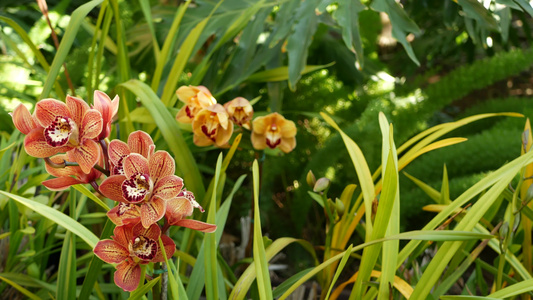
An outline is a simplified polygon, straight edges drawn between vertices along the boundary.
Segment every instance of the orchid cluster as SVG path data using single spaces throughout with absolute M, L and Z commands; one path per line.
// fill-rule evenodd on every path
M 116 225 L 112 239 L 99 241 L 94 249 L 94 253 L 105 262 L 117 264 L 114 279 L 115 283 L 125 291 L 134 291 L 141 281 L 141 265 L 153 262 L 164 262 L 164 254 L 170 258 L 175 252 L 175 242 L 165 234 L 171 225 L 186 227 L 204 232 L 214 232 L 217 226 L 186 218 L 192 215 L 194 208 L 203 209 L 195 200 L 193 193 L 185 188 L 182 178 L 175 175 L 175 161 L 167 151 L 155 151 L 155 145 L 151 137 L 145 132 L 137 131 L 130 134 L 126 142 L 116 140 L 108 141 L 111 130 L 111 124 L 118 111 L 119 101 L 118 95 L 112 100 L 104 92 L 96 91 L 94 95 L 94 106 L 90 106 L 83 100 L 69 95 L 64 102 L 54 99 L 45 99 L 37 102 L 33 116 L 23 104 L 18 105 L 12 114 L 13 122 L 18 130 L 25 134 L 24 147 L 28 155 L 45 159 L 47 172 L 56 177 L 42 182 L 48 189 L 56 191 L 63 190 L 74 184 L 90 184 L 97 192 L 119 204 L 107 212 L 107 216 Z M 163 249 L 159 248 L 162 241 Z
M 197 146 L 209 146 L 214 144 L 219 147 L 226 147 L 233 133 L 234 124 L 245 129 L 252 130 L 251 139 L 254 148 L 260 150 L 267 148 L 273 149 L 277 148 L 286 153 L 290 152 L 296 147 L 296 127 L 293 121 L 288 120 L 278 113 L 273 113 L 255 118 L 250 126 L 254 111 L 249 101 L 242 97 L 238 97 L 222 105 L 218 103 L 207 88 L 203 86 L 182 86 L 177 91 L 178 99 L 185 104 L 177 114 L 176 118 L 180 123 L 192 124 L 193 140 Z

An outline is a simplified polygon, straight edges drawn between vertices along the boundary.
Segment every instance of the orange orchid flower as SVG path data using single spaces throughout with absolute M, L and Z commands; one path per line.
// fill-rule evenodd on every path
M 113 140 L 109 143 L 108 150 L 108 155 L 112 166 L 111 171 L 112 175 L 124 174 L 123 167 L 123 161 L 125 157 L 132 153 L 136 153 L 140 154 L 144 157 L 147 158 L 154 153 L 155 145 L 151 137 L 146 132 L 140 131 L 135 131 L 129 135 L 127 143 L 119 140 Z
M 104 180 L 100 186 L 100 192 L 105 196 L 115 201 L 140 205 L 140 215 L 142 224 L 146 228 L 157 222 L 164 216 L 166 209 L 166 201 L 171 199 L 177 196 L 183 187 L 183 180 L 174 174 L 175 170 L 174 160 L 167 151 L 157 151 L 147 159 L 139 153 L 132 153 L 125 158 L 123 162 L 124 175 L 113 175 Z
M 194 135 L 193 142 L 198 146 L 208 146 L 214 144 L 220 147 L 226 146 L 233 132 L 233 122 L 229 119 L 228 114 L 222 105 L 218 104 L 214 104 L 200 111 L 194 118 L 192 125 Z
M 68 161 L 77 162 L 84 173 L 88 173 L 98 161 L 100 157 L 100 147 L 94 139 L 102 132 L 103 120 L 101 114 L 96 109 L 91 109 L 87 103 L 81 99 L 67 95 L 66 103 L 53 99 L 45 99 L 40 101 L 36 104 L 35 117 L 38 126 L 29 132 L 25 139 L 25 149 L 28 154 L 32 156 L 42 158 L 49 157 L 58 153 L 66 152 Z
M 171 225 L 185 227 L 202 232 L 206 232 L 210 233 L 215 231 L 217 227 L 216 225 L 203 222 L 191 219 L 184 219 L 187 217 L 192 215 L 194 208 L 199 208 L 203 213 L 203 209 L 195 200 L 193 193 L 184 189 L 177 197 L 167 201 L 167 207 L 166 211 L 165 216 L 170 226 Z
M 115 284 L 125 291 L 132 291 L 136 289 L 140 281 L 141 269 L 139 265 L 151 262 L 160 262 L 164 261 L 163 253 L 159 247 L 159 238 L 161 238 L 164 246 L 164 250 L 167 257 L 171 257 L 175 251 L 175 244 L 168 236 L 161 234 L 161 230 L 157 224 L 153 224 L 147 228 L 143 227 L 140 222 L 135 225 L 118 226 L 114 230 L 114 235 L 111 240 L 107 239 L 98 242 L 94 249 L 94 254 L 107 263 L 117 263 L 116 270 L 114 277 Z
M 249 101 L 242 97 L 238 97 L 224 104 L 224 108 L 225 108 L 228 114 L 230 119 L 236 124 L 245 128 L 249 129 L 249 123 L 253 116 L 253 108 Z
M 261 150 L 267 147 L 272 149 L 279 147 L 283 152 L 287 153 L 293 150 L 296 145 L 296 141 L 295 137 L 296 133 L 296 127 L 293 121 L 287 120 L 281 115 L 277 113 L 273 113 L 262 117 L 257 117 L 253 122 L 253 132 L 251 138 L 253 147 L 256 149 Z
M 97 139 L 100 140 L 107 138 L 111 132 L 111 124 L 118 111 L 119 105 L 119 95 L 115 96 L 113 100 L 105 93 L 101 91 L 97 90 L 94 93 L 94 104 L 92 107 L 101 113 L 103 120 L 103 128 Z
M 94 182 L 101 177 L 102 173 L 95 169 L 91 169 L 89 173 L 84 173 L 79 166 L 66 166 L 62 168 L 55 168 L 49 165 L 50 164 L 45 164 L 46 171 L 51 175 L 57 177 L 41 182 L 44 186 L 53 191 L 58 191 L 63 190 L 67 188 L 72 185 L 79 184 L 85 184 Z M 67 158 L 67 154 L 60 154 L 50 158 L 51 162 L 56 164 L 60 164 L 64 163 Z
M 212 96 L 210 92 L 206 87 L 202 86 L 181 86 L 176 92 L 179 100 L 186 104 L 181 108 L 176 117 L 177 120 L 182 123 L 192 123 L 197 113 L 202 109 L 217 103 L 216 99 Z

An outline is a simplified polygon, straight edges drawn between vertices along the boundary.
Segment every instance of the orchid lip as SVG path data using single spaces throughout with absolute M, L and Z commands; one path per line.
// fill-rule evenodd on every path
M 134 254 L 134 255 L 143 260 L 151 260 L 156 256 L 158 248 L 157 243 L 155 240 L 147 238 L 143 236 L 137 236 L 132 242 L 131 246 L 131 250 Z
M 125 199 L 132 203 L 138 203 L 144 200 L 148 195 L 151 192 L 153 184 L 151 182 L 149 176 L 145 174 L 135 173 L 130 178 L 125 180 L 122 184 L 122 193 Z
M 44 134 L 47 144 L 53 147 L 63 146 L 69 143 L 69 142 L 74 145 L 78 145 L 78 127 L 75 122 L 71 119 L 67 117 L 61 116 L 57 116 L 53 122 L 49 126 L 44 129 Z

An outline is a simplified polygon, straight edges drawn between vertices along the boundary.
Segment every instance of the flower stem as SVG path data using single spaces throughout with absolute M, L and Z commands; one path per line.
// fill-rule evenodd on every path
M 66 161 L 64 159 L 62 163 L 54 163 L 49 157 L 45 157 L 44 160 L 46 163 L 48 165 L 53 168 L 65 168 L 67 165 Z
M 99 171 L 109 177 L 110 176 L 110 172 L 97 164 L 96 164 L 92 167 L 95 169 Z
M 103 151 L 104 159 L 104 167 L 106 170 L 110 170 L 109 161 L 108 150 L 108 146 L 106 141 L 104 140 L 106 139 L 103 139 L 99 140 L 100 145 Z

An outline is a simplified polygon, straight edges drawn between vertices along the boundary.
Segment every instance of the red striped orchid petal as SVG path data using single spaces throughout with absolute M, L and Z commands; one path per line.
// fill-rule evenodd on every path
M 12 114 L 12 118 L 15 126 L 19 131 L 26 135 L 32 130 L 38 126 L 33 117 L 30 113 L 28 109 L 21 102 L 15 109 Z
M 175 171 L 175 162 L 168 152 L 164 151 L 158 151 L 152 155 L 149 160 L 149 173 L 151 177 L 155 179 L 160 178 L 171 175 L 174 175 Z
M 43 127 L 47 127 L 55 120 L 57 116 L 61 116 L 71 118 L 71 116 L 66 104 L 58 100 L 54 99 L 44 99 L 36 103 L 35 116 L 39 123 Z
M 82 171 L 87 174 L 91 171 L 94 165 L 99 161 L 100 157 L 100 147 L 97 142 L 93 140 L 85 139 L 82 144 L 78 146 L 67 152 L 68 160 L 78 163 Z
M 128 145 L 131 152 L 140 154 L 147 158 L 153 153 L 154 149 L 154 143 L 151 137 L 146 132 L 140 131 L 135 131 L 130 134 L 128 138 Z
M 115 241 L 111 240 L 102 240 L 97 243 L 94 249 L 94 252 L 99 258 L 108 263 L 119 263 L 130 257 L 129 250 Z
M 165 215 L 166 207 L 166 201 L 158 197 L 151 197 L 151 201 L 143 203 L 141 206 L 141 222 L 144 227 L 147 228 L 161 219 Z
M 176 197 L 180 192 L 183 186 L 183 180 L 179 177 L 175 175 L 170 175 L 162 178 L 158 179 L 154 187 L 153 192 L 153 196 L 156 196 L 166 200 Z
M 107 212 L 107 215 L 113 223 L 119 226 L 131 224 L 135 224 L 139 223 L 140 219 L 140 209 L 137 205 L 120 202 L 119 204 Z
M 184 219 L 177 221 L 174 225 L 184 227 L 186 227 L 195 230 L 208 233 L 211 233 L 216 231 L 217 226 L 213 224 L 210 224 L 195 220 L 189 219 Z
M 157 224 L 153 224 L 147 227 L 143 226 L 139 223 L 132 227 L 132 233 L 135 237 L 140 235 L 144 236 L 149 239 L 158 240 L 161 235 L 161 230 Z
M 167 201 L 167 205 L 165 215 L 170 225 L 175 225 L 176 222 L 184 218 L 192 215 L 194 208 L 190 201 L 184 197 L 178 197 Z
M 100 192 L 106 197 L 114 201 L 123 202 L 127 202 L 127 200 L 123 198 L 122 193 L 122 184 L 127 178 L 123 175 L 112 175 L 104 180 L 101 184 L 99 188 Z
M 139 265 L 129 260 L 127 260 L 117 265 L 117 269 L 114 275 L 115 284 L 124 290 L 130 292 L 135 290 L 138 286 L 140 282 L 141 269 Z
M 133 239 L 133 229 L 135 225 L 136 224 L 130 224 L 132 225 L 116 226 L 113 232 L 114 234 L 112 237 L 114 241 L 115 241 L 122 246 L 128 249 L 130 244 Z
M 78 179 L 71 177 L 56 177 L 58 178 L 54 178 L 47 180 L 43 181 L 42 184 L 50 190 L 53 191 L 59 191 L 64 190 L 73 185 L 86 183 L 79 180 Z
M 123 165 L 125 176 L 129 178 L 135 174 L 139 173 L 140 174 L 148 174 L 152 175 L 149 172 L 148 161 L 146 158 L 139 154 L 135 153 L 132 153 L 126 157 L 123 161 Z
M 24 147 L 28 155 L 39 158 L 49 157 L 61 152 L 65 152 L 71 148 L 67 147 L 51 147 L 47 142 L 43 132 L 45 130 L 41 127 L 37 127 L 28 133 L 25 138 L 24 143 Z
M 82 124 L 83 118 L 86 113 L 90 108 L 88 104 L 82 99 L 68 95 L 67 94 L 66 101 L 66 105 L 70 113 L 71 118 L 78 124 Z
M 88 109 L 84 115 L 81 123 L 80 136 L 87 139 L 94 139 L 98 137 L 102 130 L 103 126 L 103 120 L 101 115 L 99 111 L 92 109 Z
M 109 159 L 113 164 L 117 165 L 120 163 L 122 166 L 122 161 L 124 157 L 130 154 L 130 150 L 129 146 L 125 142 L 118 140 L 113 140 L 109 143 L 108 147 L 108 151 Z
M 111 124 L 115 115 L 117 114 L 119 105 L 119 99 L 118 94 L 112 101 L 108 95 L 103 92 L 96 90 L 94 93 L 94 109 L 98 110 L 101 114 L 103 119 L 103 127 L 102 131 L 98 137 L 98 139 L 104 139 L 108 137 L 111 131 Z
M 175 243 L 172 239 L 165 235 L 161 235 L 161 239 L 164 246 L 164 248 L 167 259 L 170 259 L 173 255 L 176 249 Z M 154 262 L 164 262 L 164 258 L 163 253 L 159 248 L 158 251 L 156 255 L 152 260 Z

